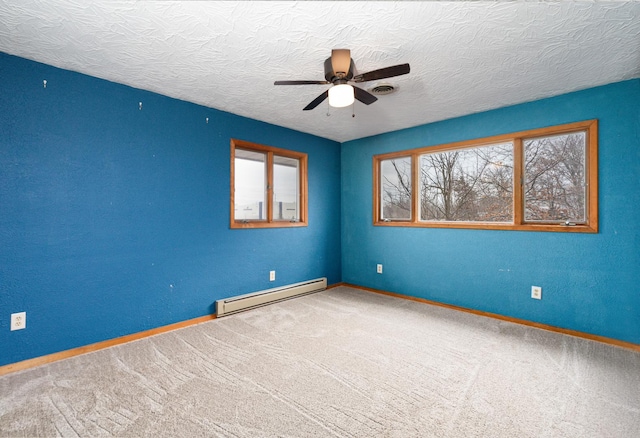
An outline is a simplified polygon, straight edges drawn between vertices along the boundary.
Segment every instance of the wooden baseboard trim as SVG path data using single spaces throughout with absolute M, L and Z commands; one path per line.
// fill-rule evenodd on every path
M 207 315 L 195 318 L 128 335 L 95 343 L 34 358 L 2 366 L 0 366 L 0 376 L 15 372 L 20 371 L 80 355 L 96 351 L 163 333 L 190 326 L 215 319 L 216 315 Z
M 50 363 L 122 344 L 216 319 L 216 315 L 212 314 L 128 335 L 34 358 L 6 365 L 0 367 L 0 376 Z M 523 325 L 607 344 L 635 351 L 640 352 L 640 345 L 592 334 L 557 327 L 502 315 L 462 307 L 425 299 L 342 282 L 329 285 L 327 289 L 345 286 L 393 297 L 464 312 Z
M 83 354 L 92 352 L 141 339 L 151 336 L 186 327 L 214 319 L 216 319 L 216 315 L 212 314 L 148 330 L 108 340 L 55 353 L 1 366 L 0 367 L 0 376 L 69 358 Z M 327 289 L 333 288 L 345 285 L 342 281 L 328 286 Z
M 640 345 L 606 337 L 558 327 L 526 320 L 458 306 L 406 295 L 345 283 L 341 285 L 375 293 L 408 300 L 472 314 L 500 320 L 531 327 L 585 339 L 640 352 Z

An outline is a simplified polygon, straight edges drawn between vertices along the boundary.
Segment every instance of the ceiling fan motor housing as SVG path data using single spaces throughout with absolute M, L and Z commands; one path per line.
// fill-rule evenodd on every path
M 354 60 L 350 60 L 349 72 L 334 72 L 332 62 L 332 58 L 330 57 L 325 60 L 324 64 L 325 78 L 328 82 L 334 83 L 345 83 L 353 78 L 355 69 L 355 65 L 353 61 Z

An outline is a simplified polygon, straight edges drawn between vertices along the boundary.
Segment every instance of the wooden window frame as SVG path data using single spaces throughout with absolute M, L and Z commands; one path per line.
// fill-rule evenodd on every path
M 308 227 L 308 179 L 307 172 L 308 161 L 307 154 L 236 139 L 231 139 L 230 164 L 231 171 L 230 186 L 230 229 L 278 228 Z M 266 165 L 267 180 L 266 195 L 266 219 L 260 220 L 241 220 L 235 218 L 235 148 L 265 153 L 267 158 Z M 297 221 L 273 220 L 273 181 L 274 155 L 295 159 L 299 161 L 299 217 Z
M 373 226 L 476 229 L 540 231 L 586 233 L 598 233 L 598 122 L 596 119 L 471 140 L 375 155 L 373 159 Z M 514 146 L 513 205 L 513 222 L 419 221 L 419 159 L 421 154 L 493 145 L 512 141 Z M 586 192 L 585 203 L 586 222 L 582 224 L 573 224 L 565 225 L 558 222 L 525 222 L 524 217 L 524 140 L 572 133 L 574 132 L 586 132 L 585 175 Z M 382 161 L 402 157 L 411 157 L 412 167 L 411 220 L 381 219 L 381 182 L 380 177 Z

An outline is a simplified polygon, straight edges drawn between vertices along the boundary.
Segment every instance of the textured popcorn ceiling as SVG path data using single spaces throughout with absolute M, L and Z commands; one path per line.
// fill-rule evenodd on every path
M 0 51 L 286 127 L 341 141 L 349 140 L 613 82 L 640 77 L 640 2 L 243 2 L 35 0 L 0 0 Z M 356 118 L 351 118 L 352 108 L 330 109 L 326 101 L 313 111 L 301 111 L 304 106 L 329 87 L 324 85 L 274 87 L 273 80 L 302 79 L 323 80 L 323 61 L 330 56 L 331 48 L 349 48 L 359 73 L 406 62 L 411 64 L 410 75 L 362 84 L 367 88 L 385 81 L 399 88 L 396 93 L 382 96 L 372 105 L 354 104 Z

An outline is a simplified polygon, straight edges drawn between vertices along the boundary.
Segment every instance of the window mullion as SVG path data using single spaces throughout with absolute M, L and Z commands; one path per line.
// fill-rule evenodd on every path
M 597 149 L 598 127 L 595 121 L 586 130 L 586 145 L 587 149 L 585 154 L 586 164 L 585 170 L 586 174 L 585 182 L 587 191 L 586 202 L 586 206 L 587 222 L 594 230 L 598 230 L 598 210 L 597 206 L 598 200 L 598 181 L 597 176 L 598 160 Z
M 230 195 L 230 208 L 231 216 L 230 225 L 233 229 L 234 222 L 238 219 L 235 214 L 235 193 L 236 189 L 235 180 L 235 146 L 233 142 L 231 142 L 230 155 L 230 188 L 231 186 Z
M 382 215 L 380 207 L 382 203 L 381 200 L 382 192 L 380 184 L 381 184 L 382 160 L 377 160 L 374 155 L 373 164 L 373 196 L 373 220 L 374 224 L 382 221 Z
M 514 224 L 519 225 L 524 224 L 524 155 L 522 138 L 516 138 L 513 140 L 514 150 L 514 164 L 513 187 L 513 200 Z
M 415 153 L 411 155 L 412 165 L 412 208 L 411 223 L 418 223 L 420 219 L 420 194 L 419 161 L 419 155 Z
M 268 151 L 267 154 L 267 164 L 266 162 L 267 170 L 266 199 L 267 200 L 266 211 L 266 222 L 272 222 L 273 218 L 273 185 L 274 161 L 273 152 Z

